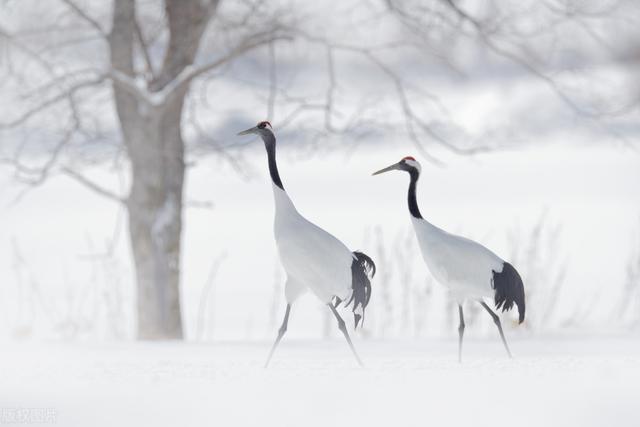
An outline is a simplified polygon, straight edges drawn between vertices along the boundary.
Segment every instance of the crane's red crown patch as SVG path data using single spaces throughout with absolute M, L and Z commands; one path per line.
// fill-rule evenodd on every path
M 258 123 L 258 127 L 261 128 L 265 128 L 267 126 L 272 129 L 273 129 L 271 123 L 268 121 L 262 121 Z
M 414 157 L 411 156 L 407 156 L 402 159 L 403 160 L 407 160 L 416 161 Z

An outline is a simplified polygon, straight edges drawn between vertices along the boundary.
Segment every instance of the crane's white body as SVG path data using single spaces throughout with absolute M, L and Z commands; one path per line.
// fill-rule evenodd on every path
M 352 290 L 352 276 L 351 265 L 354 259 L 351 251 L 339 240 L 329 233 L 309 221 L 300 214 L 285 191 L 272 183 L 275 203 L 274 234 L 280 258 L 287 275 L 285 290 L 286 300 L 290 304 L 308 289 L 312 291 L 322 302 L 329 303 L 335 295 L 344 301 L 350 297 Z
M 480 299 L 486 297 L 493 297 L 495 291 L 492 287 L 493 272 L 500 273 L 504 266 L 504 261 L 491 251 L 480 244 L 469 239 L 449 233 L 435 226 L 423 219 L 410 216 L 423 258 L 429 270 L 437 281 L 448 288 L 454 298 L 460 303 L 467 299 Z

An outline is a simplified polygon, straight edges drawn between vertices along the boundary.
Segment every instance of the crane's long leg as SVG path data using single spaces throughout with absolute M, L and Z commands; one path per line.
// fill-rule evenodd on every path
M 463 309 L 461 304 L 458 305 L 459 317 L 459 326 L 458 330 L 459 334 L 459 339 L 458 358 L 460 364 L 461 362 L 461 358 L 462 346 L 463 338 L 465 327 L 465 325 L 463 313 Z
M 264 367 L 267 368 L 274 353 L 279 343 L 287 330 L 289 316 L 291 308 L 291 304 L 287 304 L 286 309 L 285 315 L 281 327 L 279 328 L 278 335 L 271 349 Z
M 336 318 L 338 322 L 338 327 L 342 332 L 352 351 L 359 365 L 364 366 L 354 347 L 350 338 L 344 321 L 339 314 L 334 306 L 330 302 L 328 305 L 331 310 Z
M 492 317 L 494 322 L 496 325 L 499 331 L 502 341 L 507 352 L 510 358 L 512 358 L 512 355 L 509 348 L 504 335 L 500 320 L 497 314 L 494 313 L 491 309 L 484 301 L 480 301 L 481 304 Z

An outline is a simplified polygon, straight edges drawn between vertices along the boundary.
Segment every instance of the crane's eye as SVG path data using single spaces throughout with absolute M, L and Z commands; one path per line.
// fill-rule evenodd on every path
M 265 128 L 266 124 L 263 122 L 262 122 L 258 124 L 258 128 L 262 129 Z

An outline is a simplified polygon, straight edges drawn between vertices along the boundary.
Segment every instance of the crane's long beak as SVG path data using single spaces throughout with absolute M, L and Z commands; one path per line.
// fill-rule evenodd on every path
M 398 169 L 399 164 L 397 163 L 377 171 L 372 174 L 372 176 L 378 175 L 389 171 L 396 170 Z
M 257 127 L 253 127 L 248 129 L 247 129 L 238 133 L 237 135 L 240 136 L 244 135 L 253 134 L 257 133 Z

